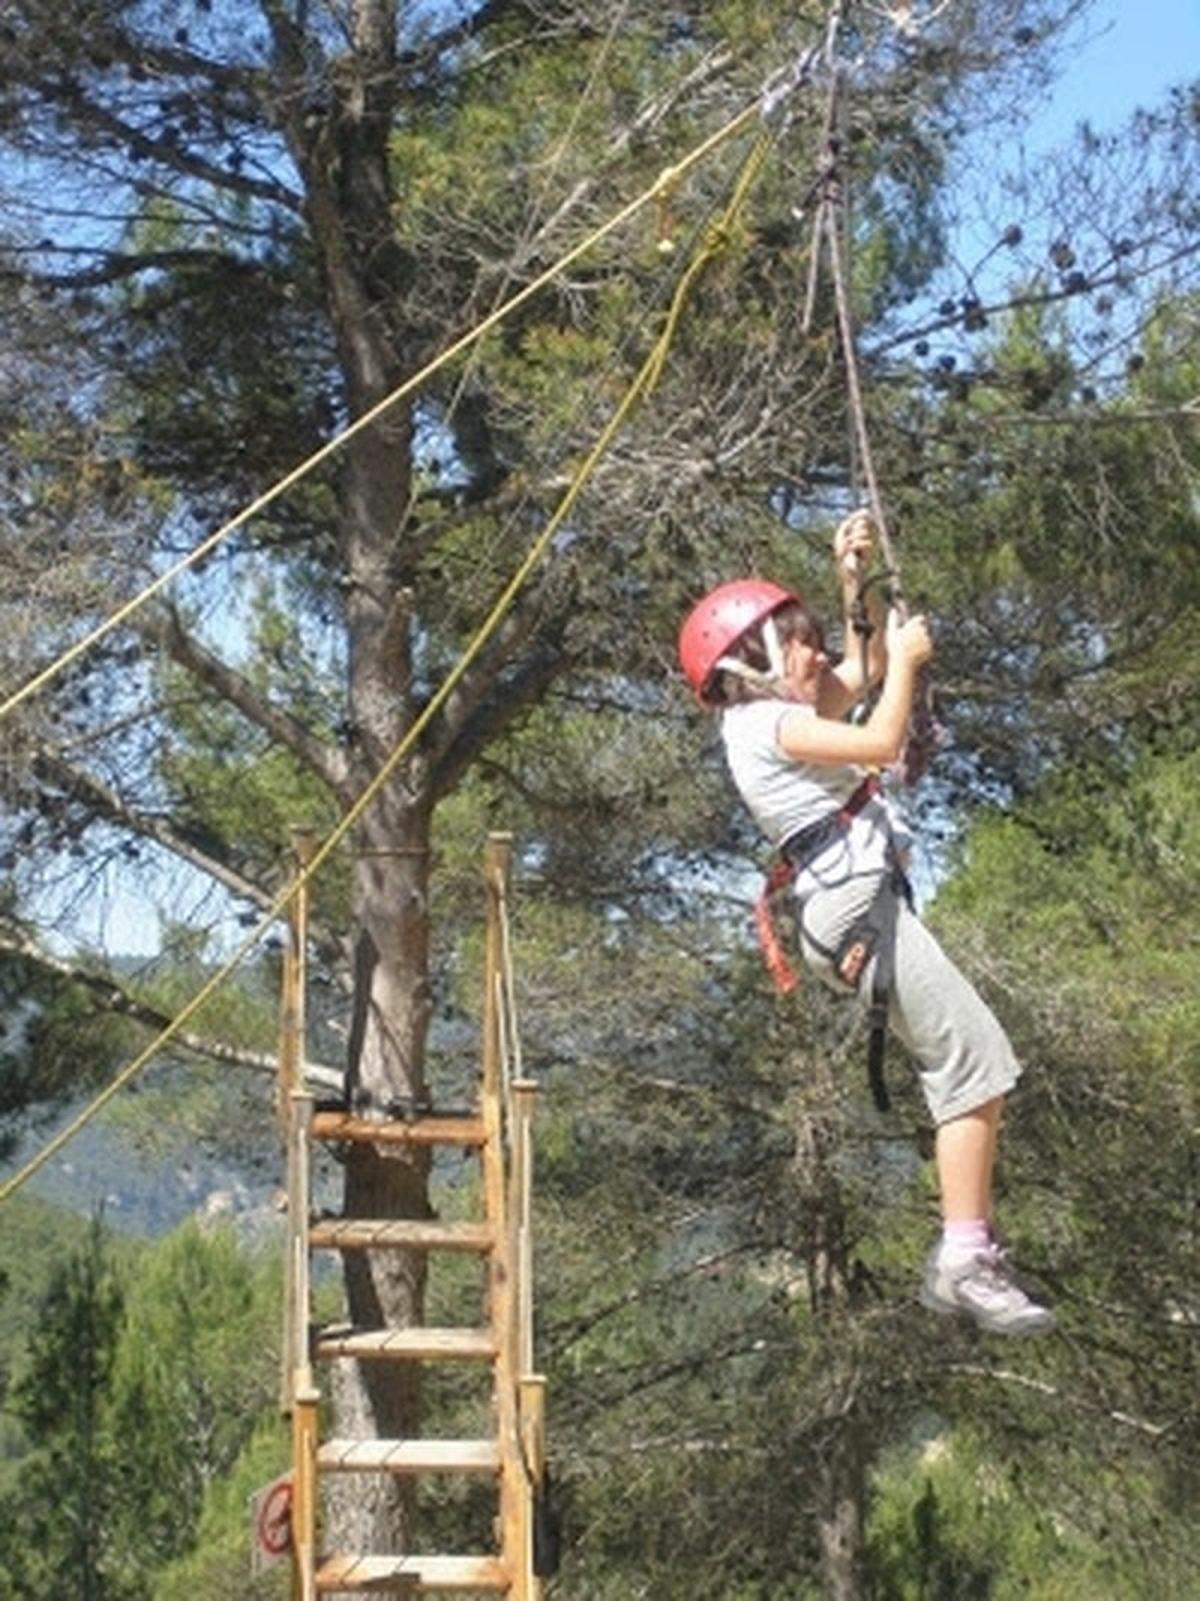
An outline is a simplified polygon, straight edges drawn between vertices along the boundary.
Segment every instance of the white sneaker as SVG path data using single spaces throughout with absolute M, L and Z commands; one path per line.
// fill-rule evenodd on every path
M 927 1259 L 919 1298 L 926 1308 L 942 1314 L 966 1313 L 986 1332 L 1011 1335 L 1032 1335 L 1050 1331 L 1055 1325 L 1054 1312 L 1032 1300 L 1013 1280 L 1003 1252 L 994 1245 L 964 1256 L 947 1252 L 939 1244 Z

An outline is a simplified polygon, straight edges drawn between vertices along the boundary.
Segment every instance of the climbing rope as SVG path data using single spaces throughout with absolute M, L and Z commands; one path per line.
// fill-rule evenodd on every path
M 907 614 L 899 566 L 890 533 L 879 482 L 867 420 L 851 300 L 843 230 L 846 199 L 838 164 L 838 145 L 835 134 L 831 133 L 826 162 L 825 192 L 821 206 L 821 224 L 828 251 L 852 428 L 851 443 L 866 489 L 868 502 L 888 572 L 894 605 L 902 617 Z M 840 69 L 834 65 L 830 101 L 835 105 L 840 83 Z
M 680 278 L 658 337 L 539 535 L 462 655 L 351 807 L 285 888 L 280 891 L 225 964 L 214 973 L 152 1042 L 118 1073 L 116 1078 L 12 1177 L 0 1187 L 0 1205 L 25 1184 L 164 1049 L 229 978 L 264 937 L 300 890 L 307 885 L 366 811 L 488 643 L 577 502 L 594 471 L 636 405 L 652 391 L 662 371 L 687 298 L 704 266 L 724 249 L 774 136 L 765 130 L 758 135 L 747 156 L 724 211 L 699 244 L 696 256 Z
M 908 615 L 899 562 L 887 518 L 868 424 L 852 304 L 846 241 L 848 230 L 848 198 L 841 167 L 843 140 L 839 127 L 843 84 L 836 49 L 843 8 L 838 5 L 831 16 L 827 33 L 825 56 L 829 85 L 822 135 L 824 144 L 820 201 L 814 223 L 812 258 L 804 312 L 805 327 L 811 326 L 822 241 L 829 261 L 851 422 L 850 443 L 851 477 L 862 474 L 871 516 L 878 535 L 891 602 L 902 620 Z M 947 736 L 933 713 L 931 684 L 927 671 L 919 676 L 906 742 L 896 767 L 905 784 L 916 783 Z M 870 625 L 866 604 L 867 589 L 874 579 L 860 578 L 855 624 L 865 665 Z
M 439 371 L 466 351 L 593 248 L 638 214 L 646 205 L 670 194 L 685 174 L 757 119 L 778 121 L 778 108 L 803 80 L 814 52 L 809 52 L 783 74 L 776 74 L 756 99 L 659 175 L 653 183 L 538 276 L 395 388 L 200 543 L 8 697 L 0 705 L 0 721 L 44 687 L 181 575 L 206 557 L 237 530 Z

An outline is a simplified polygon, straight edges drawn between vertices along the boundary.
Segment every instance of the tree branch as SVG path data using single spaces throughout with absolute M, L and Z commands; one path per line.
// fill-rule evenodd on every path
M 188 836 L 185 831 L 157 815 L 132 808 L 118 792 L 93 775 L 72 764 L 63 754 L 43 746 L 33 758 L 33 776 L 58 786 L 98 816 L 156 844 L 221 885 L 231 893 L 264 911 L 274 903 L 274 895 Z M 342 971 L 347 950 L 342 940 L 317 921 L 310 910 L 308 929 L 311 945 L 336 976 Z
M 1078 1410 L 1093 1411 L 1098 1409 L 1066 1396 L 1060 1388 L 1045 1381 L 1011 1370 L 967 1363 L 952 1363 L 947 1366 L 947 1372 L 969 1377 L 985 1378 L 1031 1390 L 1040 1395 L 1057 1400 L 1066 1401 Z M 1103 1411 L 1112 1421 L 1156 1439 L 1163 1437 L 1171 1431 L 1172 1425 L 1156 1424 L 1123 1411 L 1109 1408 Z
M 348 765 L 337 748 L 323 741 L 291 713 L 275 705 L 242 674 L 212 654 L 185 629 L 175 609 L 166 605 L 137 625 L 147 638 L 165 650 L 172 660 L 220 697 L 236 707 L 248 720 L 286 748 L 345 804 L 350 804 L 354 797 L 348 783 Z
M 86 96 L 74 79 L 62 77 L 40 79 L 30 86 L 46 105 L 62 106 L 78 126 L 90 128 L 139 158 L 152 160 L 175 171 L 232 192 L 282 206 L 298 214 L 302 209 L 302 196 L 280 183 L 257 180 L 216 164 L 165 138 L 154 136 Z
M 1020 309 L 1052 305 L 1093 293 L 1099 289 L 1117 286 L 1127 281 L 1152 276 L 1200 253 L 1200 242 L 1190 241 L 1173 250 L 1160 259 L 1138 268 L 1117 267 L 1110 271 L 1085 276 L 1082 285 L 1023 292 L 983 304 L 975 314 L 989 316 Z M 883 340 L 864 351 L 864 359 L 871 362 L 891 350 L 963 324 L 965 314 L 957 310 L 951 315 L 937 317 Z
M 493 646 L 462 678 L 446 704 L 429 749 L 431 788 L 438 799 L 451 791 L 482 749 L 509 725 L 522 710 L 534 703 L 564 670 L 565 662 L 556 641 L 546 639 L 512 672 L 497 680 L 494 663 L 511 660 L 520 643 L 533 635 L 540 620 L 540 608 L 524 608 L 502 624 Z
M 59 752 L 42 746 L 32 761 L 34 776 L 65 791 L 97 815 L 159 845 L 220 884 L 236 896 L 266 911 L 273 901 L 272 895 L 224 861 L 198 846 L 177 828 L 161 817 L 139 811 L 130 806 L 118 792 L 93 775 L 73 765 Z
M 26 273 L 20 270 L 0 269 L 0 277 L 19 279 L 33 278 L 37 284 L 49 287 L 88 288 L 120 281 L 147 271 L 205 264 L 224 271 L 262 272 L 262 264 L 238 258 L 214 249 L 180 249 L 130 254 L 85 247 L 56 247 L 53 253 L 93 256 L 102 258 L 96 265 L 69 272 L 44 272 Z M 6 253 L 11 255 L 47 253 L 42 246 L 16 249 L 10 246 Z
M 173 1021 L 168 1014 L 138 998 L 111 976 L 74 965 L 41 949 L 28 936 L 13 928 L 0 926 L 0 952 L 17 956 L 46 973 L 67 983 L 82 985 L 98 997 L 103 1011 L 128 1018 L 158 1032 Z M 208 1039 L 186 1031 L 175 1036 L 179 1044 L 189 1052 L 219 1062 L 271 1073 L 279 1071 L 275 1055 Z M 321 1085 L 341 1090 L 343 1079 L 341 1071 L 324 1064 L 305 1062 L 305 1075 Z
M 423 72 L 443 54 L 467 42 L 488 25 L 509 15 L 529 11 L 528 0 L 485 0 L 470 16 L 433 34 L 417 48 L 402 53 L 398 58 L 398 65 L 406 72 Z

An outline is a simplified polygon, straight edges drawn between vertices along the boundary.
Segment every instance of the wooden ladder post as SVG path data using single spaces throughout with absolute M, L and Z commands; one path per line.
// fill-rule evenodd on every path
M 290 1324 L 292 1338 L 291 1401 L 293 1444 L 292 1524 L 293 1594 L 295 1601 L 315 1601 L 318 1416 L 319 1393 L 314 1382 L 310 1350 L 311 1293 L 308 1238 L 311 1207 L 310 1161 L 313 1096 L 299 1088 L 291 1094 L 292 1113 L 289 1152 L 288 1240 Z
M 298 1387 L 293 1406 L 293 1422 L 292 1561 L 292 1601 L 316 1601 L 316 1475 L 319 1392 L 310 1384 L 306 1390 Z
M 522 1378 L 533 1369 L 533 1263 L 531 1201 L 532 1185 L 532 1122 L 538 1087 L 535 1081 L 523 1078 L 512 1081 L 513 1114 L 510 1135 L 512 1155 L 511 1207 L 516 1281 L 516 1311 L 519 1371 Z
M 527 1509 L 522 1562 L 524 1588 L 516 1592 L 528 1601 L 539 1601 L 543 1585 L 534 1570 L 534 1545 L 535 1499 L 542 1485 L 545 1463 L 544 1440 L 545 1378 L 534 1373 L 532 1194 L 533 1169 L 532 1126 L 538 1086 L 534 1080 L 519 1078 L 512 1082 L 512 1171 L 511 1194 L 514 1270 L 516 1278 L 515 1311 L 518 1370 L 518 1425 L 522 1448 L 523 1490 Z
M 511 870 L 512 834 L 493 831 L 488 837 L 485 850 L 484 871 L 486 894 L 486 919 L 485 976 L 483 1054 L 483 1096 L 501 1096 L 502 1086 L 500 993 L 503 980 L 503 918 Z
M 531 1502 L 529 1534 L 525 1556 L 525 1589 L 523 1594 L 527 1601 L 541 1601 L 544 1586 L 534 1570 L 534 1518 L 533 1497 L 543 1488 L 546 1464 L 545 1447 L 545 1422 L 546 1380 L 544 1376 L 530 1372 L 522 1375 L 519 1388 L 520 1427 Z
M 292 1091 L 303 1087 L 305 1037 L 306 980 L 306 951 L 309 904 L 308 883 L 301 883 L 288 903 L 288 936 L 283 959 L 279 1050 L 279 1074 L 277 1113 L 285 1138 L 291 1109 L 289 1098 Z M 298 867 L 302 872 L 315 854 L 317 842 L 316 830 L 295 824 L 289 831 L 290 843 Z
M 288 905 L 288 937 L 283 954 L 276 1110 L 286 1147 L 288 1216 L 295 1216 L 294 1193 L 298 1177 L 292 1170 L 298 1150 L 294 1139 L 295 1093 L 304 1088 L 306 1013 L 306 960 L 308 901 L 307 885 L 301 884 Z M 280 1407 L 283 1416 L 290 1416 L 293 1393 L 293 1374 L 299 1362 L 299 1332 L 294 1323 L 295 1296 L 292 1234 L 289 1226 L 285 1265 L 284 1321 L 281 1364 Z M 303 869 L 311 859 L 316 847 L 316 831 L 296 824 L 290 831 L 290 843 L 299 868 Z
M 518 1411 L 520 1360 L 517 1325 L 514 1240 L 505 1159 L 506 1116 L 501 1005 L 504 986 L 504 914 L 511 864 L 512 836 L 495 832 L 487 840 L 484 865 L 487 900 L 483 1022 L 482 1113 L 487 1138 L 481 1153 L 486 1218 L 494 1230 L 494 1243 L 489 1261 L 488 1294 L 490 1319 L 496 1346 L 494 1411 L 500 1459 L 499 1503 L 500 1543 L 504 1562 L 510 1576 L 512 1601 L 527 1601 L 524 1554 L 530 1538 L 529 1506 Z

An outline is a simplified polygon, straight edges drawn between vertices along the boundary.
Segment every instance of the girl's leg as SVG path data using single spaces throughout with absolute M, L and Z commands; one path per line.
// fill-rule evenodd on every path
M 998 1096 L 962 1115 L 943 1123 L 937 1128 L 935 1148 L 943 1219 L 946 1224 L 976 1222 L 990 1224 L 992 1201 L 992 1182 L 1003 1097 Z
M 1010 1278 L 1002 1254 L 995 1249 L 990 1232 L 992 1180 L 1003 1098 L 999 1096 L 938 1126 L 935 1147 L 943 1216 L 943 1236 L 927 1259 L 921 1295 L 924 1305 L 942 1313 L 965 1312 L 989 1332 L 1018 1335 L 1044 1332 L 1054 1326 L 1053 1313 L 1033 1300 Z
M 935 1147 L 945 1231 L 927 1260 L 920 1296 L 925 1305 L 941 1313 L 966 1313 L 984 1330 L 1007 1334 L 1039 1333 L 1054 1326 L 1053 1314 L 1030 1299 L 1012 1279 L 990 1236 L 993 1167 L 1004 1097 L 1021 1075 L 1011 1045 L 995 1016 L 917 918 L 903 905 L 897 919 L 896 970 L 890 1017 L 892 1028 L 920 1064 L 922 1084 L 937 1128 Z M 874 884 L 868 877 L 809 898 L 803 910 L 806 961 L 823 979 L 842 989 L 814 941 L 835 950 L 844 932 L 869 903 Z
M 892 1016 L 893 1027 L 920 1061 L 926 1094 L 937 1125 L 935 1150 L 943 1217 L 943 1235 L 927 1259 L 921 1291 L 922 1303 L 940 1313 L 965 1313 L 985 1331 L 1010 1335 L 1041 1333 L 1055 1326 L 1052 1312 L 1029 1297 L 1014 1280 L 990 1233 L 993 1173 L 1005 1094 L 1020 1074 L 1010 1044 L 994 1015 L 916 919 L 901 914 L 897 955 L 898 981 Z

